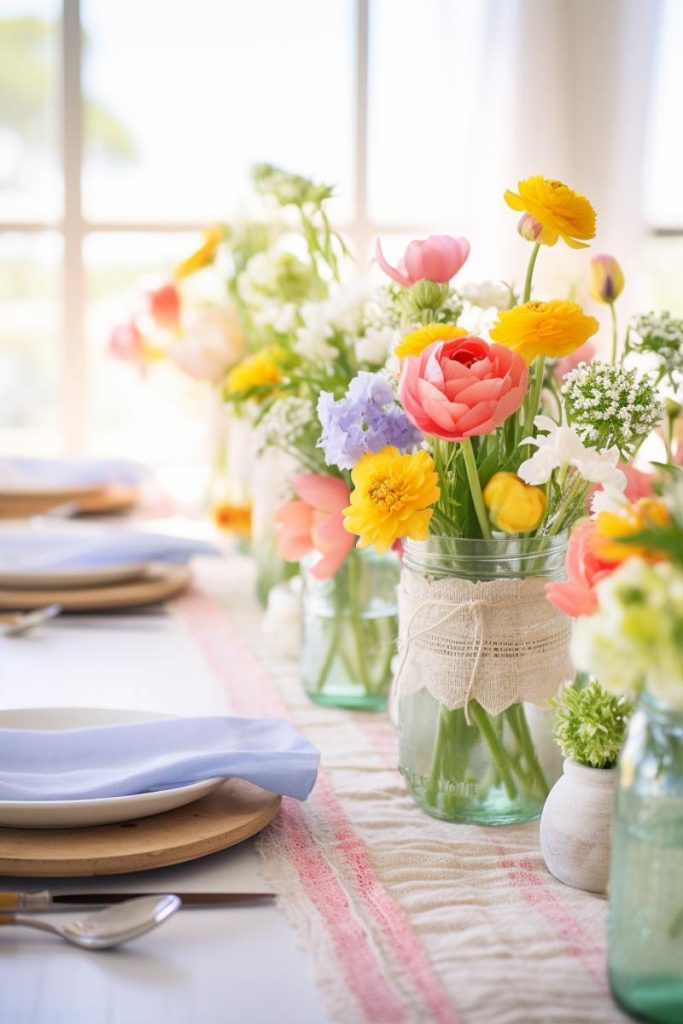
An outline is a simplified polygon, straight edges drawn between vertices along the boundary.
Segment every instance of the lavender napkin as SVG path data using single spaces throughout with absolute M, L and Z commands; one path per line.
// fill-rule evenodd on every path
M 315 783 L 320 754 L 317 749 L 285 721 L 221 717 L 163 719 L 147 722 L 56 731 L 0 729 L 0 801 L 48 801 L 108 798 L 170 788 L 218 776 L 242 778 L 272 792 L 305 800 Z

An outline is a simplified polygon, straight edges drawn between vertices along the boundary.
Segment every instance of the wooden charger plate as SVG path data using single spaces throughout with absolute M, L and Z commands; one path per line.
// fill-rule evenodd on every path
M 53 877 L 92 876 L 138 872 L 184 863 L 233 846 L 256 834 L 271 822 L 279 811 L 282 798 L 244 781 L 232 778 L 201 800 L 162 814 L 129 822 L 75 829 L 38 829 L 0 828 L 0 874 L 15 877 Z
M 113 514 L 127 511 L 135 505 L 138 495 L 137 488 L 124 485 L 113 484 L 103 486 L 27 491 L 0 491 L 0 518 L 23 518 L 44 513 L 57 506 L 72 503 L 78 507 L 78 514 Z
M 191 570 L 184 566 L 158 564 L 151 568 L 147 576 L 126 583 L 70 589 L 0 589 L 0 610 L 25 611 L 55 603 L 60 604 L 64 611 L 103 611 L 159 603 L 176 595 L 186 588 L 192 578 Z

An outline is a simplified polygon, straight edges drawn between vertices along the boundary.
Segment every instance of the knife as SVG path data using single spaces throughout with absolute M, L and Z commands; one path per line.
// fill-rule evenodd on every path
M 69 910 L 81 906 L 101 906 L 118 903 L 141 896 L 156 895 L 148 892 L 55 894 L 46 890 L 39 892 L 0 892 L 0 911 L 19 910 L 24 912 Z M 178 892 L 183 907 L 220 907 L 244 903 L 263 903 L 275 899 L 275 893 L 259 892 L 202 892 Z

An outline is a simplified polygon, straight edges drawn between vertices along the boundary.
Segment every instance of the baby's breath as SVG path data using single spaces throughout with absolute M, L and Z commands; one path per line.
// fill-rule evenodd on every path
M 276 400 L 264 414 L 256 429 L 260 448 L 277 447 L 286 450 L 295 449 L 307 432 L 313 428 L 318 433 L 317 417 L 312 402 L 307 399 L 294 396 L 287 396 Z
M 659 314 L 652 312 L 635 318 L 628 339 L 630 349 L 651 354 L 656 358 L 661 379 L 668 377 L 672 384 L 678 385 L 683 374 L 683 319 L 673 318 L 667 310 Z
M 583 363 L 565 376 L 562 391 L 569 419 L 584 443 L 603 449 L 616 445 L 624 458 L 632 457 L 642 441 L 662 421 L 663 407 L 652 381 L 635 370 L 596 361 L 590 364 Z

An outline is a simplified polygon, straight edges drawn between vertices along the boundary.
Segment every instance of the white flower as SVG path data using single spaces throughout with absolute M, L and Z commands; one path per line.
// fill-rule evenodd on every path
M 331 322 L 329 305 L 326 301 L 318 303 L 306 303 L 301 307 L 300 315 L 303 322 L 296 332 L 296 339 L 293 346 L 296 353 L 307 360 L 327 366 L 332 365 L 338 355 L 337 349 L 327 341 L 335 334 L 335 325 Z
M 511 296 L 510 287 L 502 282 L 496 282 L 487 280 L 480 282 L 472 282 L 465 284 L 461 290 L 462 297 L 469 303 L 482 309 L 494 308 L 498 310 L 504 310 L 508 308 Z
M 357 360 L 361 363 L 376 365 L 384 364 L 397 343 L 399 332 L 392 328 L 380 328 L 368 326 L 364 335 L 355 340 L 355 352 Z
M 617 467 L 620 452 L 616 446 L 602 451 L 585 446 L 574 429 L 568 426 L 559 426 L 547 416 L 537 416 L 534 422 L 537 428 L 547 435 L 524 439 L 521 443 L 535 445 L 538 451 L 519 466 L 518 475 L 526 484 L 539 485 L 546 483 L 555 469 L 573 466 L 586 481 L 602 484 L 623 491 L 626 485 L 626 476 Z
M 609 486 L 600 489 L 595 492 L 591 500 L 591 510 L 593 515 L 596 516 L 601 512 L 620 513 L 628 506 L 629 502 L 622 491 Z
M 204 306 L 184 314 L 182 323 L 183 337 L 172 341 L 166 348 L 168 358 L 187 374 L 195 379 L 213 381 L 219 380 L 229 368 L 239 361 L 244 352 L 244 339 L 233 310 Z
M 261 447 L 280 447 L 284 449 L 293 448 L 313 423 L 317 425 L 317 417 L 314 405 L 307 399 L 294 396 L 286 396 L 274 402 L 263 416 L 256 428 L 256 434 Z

